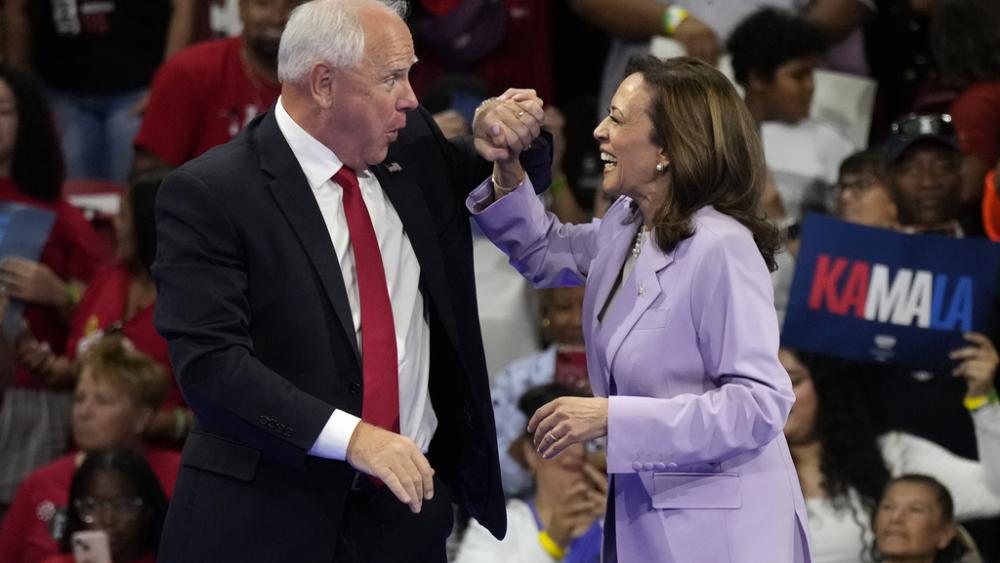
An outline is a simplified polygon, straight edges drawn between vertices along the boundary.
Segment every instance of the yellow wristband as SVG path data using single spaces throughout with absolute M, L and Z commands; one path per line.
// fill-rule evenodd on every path
M 975 411 L 988 404 L 995 404 L 1000 402 L 1000 397 L 995 387 L 987 395 L 965 396 L 963 403 L 966 409 L 970 411 Z
M 558 545 L 545 530 L 539 531 L 538 538 L 540 543 L 545 551 L 556 560 L 561 560 L 566 556 L 567 550 Z
M 664 13 L 664 28 L 665 32 L 668 37 L 672 36 L 681 23 L 689 17 L 689 12 L 680 6 L 674 5 L 670 5 Z

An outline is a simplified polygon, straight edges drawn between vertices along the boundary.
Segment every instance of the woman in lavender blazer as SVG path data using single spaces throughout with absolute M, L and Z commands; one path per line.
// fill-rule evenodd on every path
M 766 174 L 760 143 L 750 114 L 728 81 L 710 66 L 688 57 L 661 62 L 650 57 L 633 61 L 607 115 L 595 131 L 604 163 L 603 191 L 620 195 L 604 217 L 589 224 L 566 226 L 545 212 L 515 160 L 498 162 L 492 177 L 472 193 L 467 204 L 485 233 L 509 256 L 513 265 L 536 286 L 586 285 L 583 320 L 593 398 L 561 398 L 540 408 L 528 423 L 540 454 L 553 457 L 571 444 L 607 434 L 610 495 L 605 523 L 604 560 L 628 562 L 782 563 L 810 561 L 805 506 L 782 429 L 794 398 L 789 378 L 777 359 L 779 341 L 769 273 L 778 244 L 778 233 L 762 218 L 758 205 Z

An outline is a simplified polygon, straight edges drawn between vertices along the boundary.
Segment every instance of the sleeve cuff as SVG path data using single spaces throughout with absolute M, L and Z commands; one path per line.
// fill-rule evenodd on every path
M 346 451 L 353 433 L 361 419 L 343 410 L 337 409 L 332 414 L 323 428 L 315 443 L 307 453 L 312 456 L 343 461 L 346 460 Z

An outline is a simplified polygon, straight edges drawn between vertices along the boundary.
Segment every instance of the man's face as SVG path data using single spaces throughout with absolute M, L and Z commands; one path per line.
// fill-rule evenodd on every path
M 813 73 L 819 62 L 818 56 L 810 55 L 789 60 L 778 67 L 770 81 L 757 77 L 752 77 L 749 85 L 764 102 L 765 121 L 777 121 L 794 124 L 808 117 L 811 105 L 814 89 Z
M 906 226 L 930 227 L 955 220 L 959 212 L 961 179 L 959 173 L 960 155 L 956 150 L 937 141 L 929 140 L 916 143 L 907 149 L 898 161 L 890 167 L 891 188 L 897 205 L 899 224 Z
M 333 105 L 330 111 L 327 126 L 332 142 L 331 146 L 344 163 L 357 170 L 382 162 L 386 157 L 389 145 L 396 140 L 398 133 L 406 124 L 406 112 L 417 107 L 418 102 L 409 82 L 408 73 L 416 60 L 412 39 L 404 22 L 396 16 L 377 9 L 368 9 L 360 12 L 365 35 L 365 49 L 362 61 L 356 68 L 336 70 L 332 83 Z
M 239 0 L 240 16 L 243 26 L 242 36 L 248 47 L 257 58 L 276 63 L 280 38 L 292 10 L 306 0 Z

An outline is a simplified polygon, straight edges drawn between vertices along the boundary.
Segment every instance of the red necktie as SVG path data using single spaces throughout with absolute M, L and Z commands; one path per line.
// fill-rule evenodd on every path
M 363 200 L 355 171 L 347 166 L 343 166 L 332 178 L 343 188 L 343 205 L 354 254 L 360 297 L 362 344 L 363 391 L 362 420 L 393 432 L 399 432 L 399 399 L 397 369 L 397 354 L 394 325 L 386 278 L 380 251 L 369 213 Z

